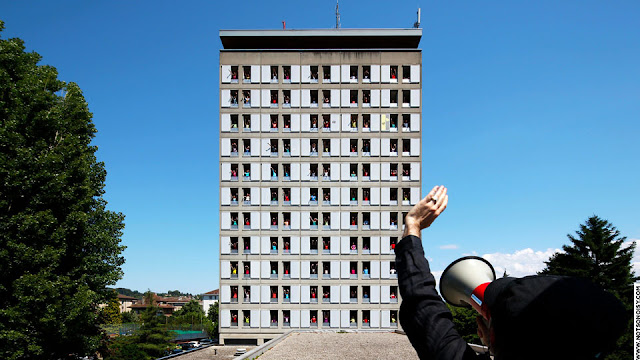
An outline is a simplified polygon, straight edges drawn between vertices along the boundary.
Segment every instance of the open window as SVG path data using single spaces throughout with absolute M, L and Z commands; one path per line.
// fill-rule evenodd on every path
M 397 181 L 398 179 L 398 164 L 394 163 L 391 163 L 390 166 L 390 174 L 389 172 L 390 180 L 393 181 Z
M 398 154 L 398 140 L 396 139 L 390 139 L 389 146 L 390 157 L 391 156 L 397 156 Z
M 283 139 L 283 156 L 288 157 L 292 156 L 291 155 L 291 143 L 290 145 L 291 140 L 289 139 Z
M 270 199 L 270 204 L 276 206 L 278 205 L 278 188 L 271 188 L 270 191 L 271 198 Z
M 318 156 L 318 139 L 310 139 L 310 156 Z
M 244 66 L 243 67 L 243 83 L 250 83 L 251 81 L 251 66 L 246 65 Z
M 410 70 L 410 66 L 406 65 L 405 65 L 403 66 L 402 67 L 402 82 L 405 83 L 409 83 L 410 81 L 410 77 L 411 73 Z
M 230 139 L 230 156 L 235 157 L 236 157 L 239 155 L 238 148 L 238 139 Z
M 289 90 L 283 90 L 283 108 L 290 108 L 291 106 L 291 91 Z
M 352 66 L 354 65 L 350 66 L 350 82 L 353 83 L 357 83 L 358 81 L 358 66 Z
M 250 269 L 251 269 L 250 265 L 250 261 L 244 261 L 243 264 L 243 278 L 248 279 L 246 278 L 250 278 L 251 273 Z
M 363 212 L 363 230 L 370 230 L 370 219 L 371 217 L 369 212 Z
M 370 254 L 370 237 L 363 237 L 362 253 L 365 254 Z
M 317 230 L 319 225 L 319 223 L 318 212 L 311 212 L 309 221 L 311 230 Z
M 244 237 L 242 238 L 243 254 L 249 254 L 251 251 L 251 244 L 250 237 Z
M 237 114 L 233 114 L 231 115 L 230 116 L 230 132 L 238 132 L 239 130 L 239 118 Z
M 239 191 L 238 188 L 231 188 L 231 195 L 230 204 L 233 205 L 237 205 L 239 204 L 238 199 L 239 195 L 238 194 Z
M 328 188 L 323 188 L 322 191 L 322 205 L 329 205 L 331 204 L 330 189 Z
M 362 313 L 362 327 L 365 328 L 369 328 L 370 326 L 370 310 L 363 310 Z M 362 301 L 368 303 L 369 303 L 368 295 L 367 294 L 366 301 Z M 368 287 L 366 287 L 367 289 L 368 292 Z
M 389 121 L 390 125 L 390 129 L 388 129 L 392 132 L 397 132 L 398 130 L 398 114 L 390 114 L 390 119 Z
M 362 147 L 363 156 L 371 156 L 371 140 L 369 139 L 363 139 L 363 149 Z
M 238 90 L 231 90 L 230 93 L 230 107 L 238 107 Z
M 270 215 L 270 229 L 273 230 L 278 230 L 278 213 L 276 212 L 271 212 Z M 276 245 L 275 254 L 277 254 L 277 237 L 276 240 Z M 274 253 L 273 251 L 273 247 L 272 249 L 272 253 Z
M 402 90 L 402 107 L 409 107 L 410 105 L 410 90 Z
M 362 105 L 363 108 L 367 108 L 370 107 L 370 102 L 371 91 L 369 90 L 363 90 L 363 94 Z
M 398 66 L 396 65 L 392 65 L 389 67 L 390 71 L 389 77 L 391 83 L 397 83 L 398 81 Z
M 390 107 L 398 107 L 398 90 L 391 90 L 390 93 Z
M 283 215 L 283 230 L 291 230 L 291 213 L 289 212 L 284 212 Z
M 317 108 L 318 106 L 318 90 L 310 90 L 310 107 L 313 108 Z
M 290 132 L 291 130 L 291 115 L 287 114 L 283 114 L 285 115 L 282 115 L 283 119 L 283 132 Z
M 322 142 L 323 147 L 322 145 L 323 156 L 331 156 L 331 143 L 330 139 L 323 139 Z
M 243 188 L 243 204 L 246 205 L 251 205 L 251 193 L 250 188 Z
M 273 108 L 277 108 L 278 106 L 278 90 L 270 90 L 270 107 Z
M 238 83 L 238 66 L 231 66 L 230 79 L 230 83 Z
M 247 230 L 251 230 L 251 214 L 248 212 L 244 212 L 243 215 L 243 219 L 244 229 Z M 257 224 L 256 225 L 257 227 Z
M 398 188 L 393 187 L 391 188 L 390 189 L 390 204 L 388 205 L 398 205 Z
M 358 205 L 358 203 L 357 188 L 350 188 L 349 192 L 350 198 L 350 205 Z M 357 216 L 357 213 L 356 214 Z
M 330 237 L 323 237 L 322 240 L 322 253 L 325 254 L 330 254 L 331 246 L 331 244 Z
M 402 117 L 402 128 L 403 132 L 410 132 L 411 118 L 410 114 L 403 114 Z
M 390 320 L 389 318 L 390 323 L 390 327 L 395 328 L 399 327 L 398 326 L 398 311 L 396 310 L 391 310 L 390 313 Z M 391 301 L 397 303 L 397 299 L 396 297 L 396 301 Z
M 310 83 L 318 83 L 318 66 L 310 66 Z
M 403 139 L 402 142 L 402 155 L 405 156 L 410 156 L 411 150 L 411 143 L 410 139 Z
M 238 263 L 237 261 L 235 261 L 230 262 L 230 278 L 235 279 L 239 278 L 238 277 Z
M 322 66 L 323 79 L 323 83 L 329 83 L 331 80 L 331 67 L 329 66 Z
M 317 205 L 319 200 L 318 193 L 318 189 L 316 188 L 311 188 L 310 191 L 309 205 L 314 206 L 316 206 Z M 316 220 L 316 224 L 314 225 L 318 225 L 317 223 L 317 219 Z M 316 218 L 317 218 L 317 214 L 316 213 Z
M 358 140 L 356 139 L 350 139 L 350 156 L 355 157 L 359 156 L 358 155 Z
M 278 66 L 272 66 L 270 67 L 271 77 L 271 83 L 278 83 Z
M 398 213 L 396 212 L 391 212 L 390 217 L 390 230 L 397 230 L 398 228 Z
M 318 245 L 319 247 L 318 237 L 310 237 L 310 253 L 313 254 L 318 254 Z M 315 267 L 316 271 L 315 273 L 317 274 L 317 263 Z M 313 266 L 312 269 L 313 271 Z
M 330 303 L 330 299 L 331 295 L 330 286 L 322 286 L 322 303 Z
M 270 152 L 271 150 L 270 156 L 273 157 L 277 157 L 278 155 L 278 139 L 271 139 L 270 142 Z
M 291 189 L 289 188 L 283 188 L 283 205 L 287 206 L 291 205 Z
M 331 169 L 330 164 L 322 164 L 322 171 L 323 181 L 330 181 L 331 171 Z
M 230 240 L 230 253 L 233 254 L 238 254 L 238 237 L 231 237 Z M 237 269 L 237 261 L 236 263 L 236 271 Z
M 327 108 L 331 107 L 331 91 L 329 90 L 322 90 L 322 94 L 323 98 L 322 103 L 323 101 L 323 107 Z
M 362 123 L 363 123 L 362 127 L 362 131 L 365 132 L 370 132 L 371 124 L 371 119 L 370 114 L 363 114 L 362 117 Z
M 322 117 L 322 126 L 323 132 L 330 132 L 330 123 L 331 123 L 329 114 L 323 114 Z
M 291 66 L 283 66 L 283 83 L 291 83 Z
M 371 66 L 363 66 L 363 77 L 362 75 L 363 81 L 361 82 L 366 83 L 370 83 L 371 71 Z
M 276 261 L 271 261 L 270 264 L 270 278 L 273 279 L 278 279 L 278 262 Z
M 238 181 L 239 164 L 231 164 L 230 169 L 230 181 Z
M 244 114 L 243 117 L 243 132 L 251 132 L 251 116 L 248 114 Z
M 282 164 L 283 170 L 283 181 L 290 181 L 291 179 L 291 177 L 290 164 Z
M 250 181 L 251 172 L 251 168 L 250 164 L 243 164 L 243 181 Z
M 284 261 L 283 264 L 283 279 L 290 279 L 291 263 L 288 261 Z
M 363 279 L 369 279 L 370 277 L 370 263 L 369 261 L 366 261 L 362 262 L 362 274 Z
M 356 90 L 350 90 L 350 107 L 358 107 L 358 91 Z
M 322 264 L 322 278 L 325 279 L 329 279 L 331 274 L 330 271 L 330 262 L 328 261 L 323 261 Z
M 350 181 L 356 181 L 358 180 L 357 173 L 357 166 L 359 166 L 355 163 L 353 163 L 349 165 L 350 167 Z
M 402 191 L 402 205 L 410 205 L 410 188 L 403 188 Z
M 370 205 L 370 188 L 363 188 L 362 191 L 363 205 Z
M 352 230 L 356 230 L 358 229 L 358 225 L 357 223 L 358 219 L 357 212 L 351 212 L 349 215 L 350 226 L 349 229 Z M 352 238 L 351 246 L 351 250 L 353 250 L 355 243 L 354 244 L 354 239 L 358 239 L 356 238 Z M 357 251 L 357 246 L 356 249 Z
M 318 164 L 310 164 L 310 170 L 309 174 L 310 178 L 310 181 L 317 181 L 318 179 Z
M 318 130 L 318 115 L 316 114 L 311 114 L 310 117 L 310 131 L 313 132 L 317 132 Z
M 242 93 L 242 97 L 243 107 L 251 107 L 251 91 L 249 90 L 243 90 Z M 248 127 L 245 128 L 250 128 L 250 122 Z M 246 115 L 244 116 L 248 116 L 250 115 Z
M 356 114 L 351 114 L 350 119 L 350 131 L 353 132 L 357 132 L 358 130 L 358 115 Z

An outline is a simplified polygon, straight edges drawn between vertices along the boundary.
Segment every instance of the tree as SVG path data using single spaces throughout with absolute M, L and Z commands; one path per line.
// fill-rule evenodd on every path
M 213 339 L 218 337 L 218 330 L 219 330 L 218 326 L 219 322 L 218 318 L 219 310 L 219 303 L 217 302 L 209 307 L 207 315 L 207 321 L 205 324 L 205 330 L 210 338 Z
M 117 298 L 113 298 L 109 300 L 106 306 L 100 309 L 100 313 L 99 320 L 100 324 L 121 324 L 122 320 L 120 312 L 120 304 Z
M 478 317 L 478 313 L 473 308 L 455 307 L 448 304 L 447 305 L 453 317 L 454 327 L 461 337 L 468 343 L 482 345 L 479 337 L 477 334 L 477 325 L 476 318 Z
M 141 315 L 142 325 L 135 335 L 137 347 L 146 354 L 151 359 L 163 356 L 165 352 L 170 346 L 171 335 L 167 330 L 164 324 L 165 319 L 159 307 L 156 305 L 151 292 L 145 293 L 145 303 L 149 305 Z
M 564 253 L 555 253 L 546 263 L 546 267 L 539 273 L 553 275 L 565 275 L 586 278 L 618 297 L 628 309 L 630 316 L 633 303 L 633 283 L 638 279 L 632 270 L 632 259 L 636 243 L 623 247 L 626 238 L 609 222 L 594 215 L 588 219 L 585 223 L 580 225 L 580 230 L 576 231 L 577 236 L 567 235 L 572 244 L 563 246 Z M 626 359 L 632 357 L 632 324 L 630 319 L 629 330 L 618 342 L 618 349 L 607 357 L 607 359 Z
M 112 296 L 112 290 L 106 288 L 122 277 L 123 247 L 121 243 L 124 215 L 106 210 L 106 202 L 103 197 L 106 172 L 103 163 L 96 161 L 96 147 L 90 144 L 96 132 L 87 104 L 78 85 L 58 80 L 56 68 L 38 64 L 41 58 L 36 52 L 26 53 L 23 41 L 16 38 L 4 40 L 0 36 L 0 275 L 0 359 L 32 358 L 63 358 L 94 353 L 102 339 L 98 319 L 98 304 L 103 303 Z M 0 21 L 0 35 L 5 24 Z

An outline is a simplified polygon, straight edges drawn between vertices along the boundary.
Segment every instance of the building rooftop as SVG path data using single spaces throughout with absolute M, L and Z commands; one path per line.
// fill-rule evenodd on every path
M 417 28 L 409 29 L 320 29 L 298 30 L 220 30 L 219 34 L 225 50 L 259 50 L 298 49 L 302 50 L 325 49 L 417 49 L 422 35 L 422 29 Z
M 206 292 L 201 295 L 218 295 L 219 293 L 219 289 L 217 289 L 207 292 Z
M 392 332 L 338 332 L 329 331 L 325 332 L 293 332 L 259 357 L 263 360 L 270 360 L 292 358 L 300 360 L 310 359 L 330 359 L 334 360 L 341 359 L 402 359 L 406 360 L 419 359 L 416 352 L 405 335 Z

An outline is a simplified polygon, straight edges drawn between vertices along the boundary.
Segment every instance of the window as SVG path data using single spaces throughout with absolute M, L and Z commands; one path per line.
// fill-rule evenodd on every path
M 350 253 L 353 254 L 357 254 L 358 250 L 357 245 L 357 237 L 350 237 Z M 350 263 L 350 274 L 353 279 L 353 275 L 357 275 L 357 262 L 354 261 Z M 352 213 L 352 215 L 356 214 L 357 213 Z M 354 220 L 357 221 L 357 218 Z
M 322 214 L 323 226 L 323 230 L 331 230 L 331 220 L 330 213 L 326 212 Z
M 291 66 L 283 66 L 283 83 L 291 83 Z
M 362 125 L 363 130 L 361 131 L 366 132 L 370 132 L 370 126 L 371 122 L 370 118 L 370 114 L 364 114 L 362 115 L 362 119 L 363 127 Z
M 317 132 L 318 130 L 318 115 L 314 114 L 310 115 L 310 131 L 313 132 Z
M 289 181 L 291 180 L 290 173 L 290 164 L 283 164 L 283 181 Z
M 251 244 L 250 237 L 243 237 L 243 254 L 249 254 L 251 251 Z
M 310 237 L 310 253 L 313 254 L 317 254 L 318 252 L 318 237 Z M 316 266 L 316 271 L 317 269 L 317 264 Z M 317 270 L 316 273 L 317 275 Z
M 398 326 L 398 311 L 396 310 L 391 310 L 390 313 L 390 327 L 395 328 L 399 327 Z M 394 302 L 397 302 L 397 298 L 396 301 Z
M 330 130 L 330 116 L 329 114 L 326 114 L 322 115 L 322 117 L 323 121 L 322 128 L 324 132 L 329 132 Z
M 243 83 L 250 83 L 251 79 L 251 66 L 246 65 L 244 66 L 243 67 Z
M 364 212 L 363 215 L 363 230 L 370 230 L 370 213 L 368 212 Z M 368 190 L 367 192 L 367 199 L 368 197 Z M 365 203 L 368 203 L 368 201 L 365 201 Z
M 243 286 L 243 302 L 248 303 L 250 302 L 250 286 Z
M 408 90 L 402 90 L 402 106 L 405 107 L 409 107 L 410 105 L 410 91 Z
M 397 132 L 398 128 L 398 114 L 391 114 L 390 117 L 390 131 L 393 132 Z
M 391 90 L 390 93 L 390 107 L 397 107 L 398 105 L 398 90 Z
M 290 188 L 283 188 L 283 205 L 288 206 L 286 205 L 291 205 L 291 201 L 290 194 L 291 196 L 290 190 L 291 192 Z
M 391 84 L 392 83 L 397 83 L 398 81 L 398 67 L 397 65 L 394 65 L 390 66 L 390 73 L 389 75 Z
M 238 126 L 238 115 L 234 114 L 230 116 L 231 123 L 230 126 L 231 126 L 230 131 L 233 132 L 237 132 L 239 131 Z
M 238 156 L 238 139 L 231 139 L 230 142 L 231 148 L 230 152 L 230 156 Z
M 370 252 L 370 237 L 363 237 L 363 241 L 362 252 L 364 254 L 369 254 Z
M 278 188 L 271 188 L 270 191 L 271 195 L 271 199 L 270 204 L 273 205 L 277 206 L 278 204 Z
M 322 205 L 329 205 L 331 204 L 330 189 L 328 188 L 323 188 L 322 193 Z
M 244 213 L 243 214 L 243 221 L 244 227 L 242 227 L 246 230 L 251 230 L 251 220 L 250 213 L 246 212 Z
M 284 327 L 290 327 L 290 310 L 282 310 L 283 326 Z M 286 296 L 284 299 L 285 302 L 290 302 L 289 297 L 289 287 L 286 287 Z
M 278 325 L 278 311 L 276 310 L 270 310 L 270 327 L 277 327 Z M 276 301 L 274 302 L 277 302 L 277 298 Z M 276 288 L 277 290 L 277 287 Z
M 238 66 L 231 66 L 231 77 L 230 82 L 233 83 L 238 83 Z
M 397 156 L 397 141 L 398 143 L 397 139 L 390 139 L 389 145 L 390 144 L 389 150 L 390 152 L 390 156 Z
M 318 90 L 310 90 L 310 107 L 315 108 L 319 107 L 318 106 Z
M 278 140 L 276 139 L 271 139 L 270 142 L 270 152 L 271 150 L 270 156 L 273 157 L 277 157 L 278 155 Z
M 410 118 L 411 118 L 410 114 L 403 114 L 402 117 L 402 127 L 403 131 L 408 132 L 410 131 Z
M 322 298 L 322 302 L 325 303 L 330 303 L 330 286 L 322 286 L 322 293 L 323 291 Z
M 331 67 L 329 66 L 322 66 L 323 78 L 323 82 L 325 83 L 330 82 L 331 76 Z
M 310 164 L 310 180 L 313 181 L 317 181 L 318 179 L 318 164 Z
M 247 279 L 250 278 L 251 273 L 250 270 L 250 262 L 248 261 L 244 261 L 243 264 L 243 278 Z
M 396 264 L 395 261 L 392 261 L 390 264 L 390 271 L 389 269 L 390 274 L 390 278 L 397 278 L 396 268 Z
M 355 212 L 351 212 L 350 215 L 350 230 L 356 230 L 358 229 L 357 220 L 357 213 Z M 352 245 L 351 247 L 353 248 L 353 244 L 350 245 Z M 357 250 L 357 248 L 355 249 Z M 355 252 L 357 253 L 357 251 Z
M 330 262 L 326 261 L 323 261 L 322 263 L 323 279 L 329 279 L 330 277 Z
M 270 107 L 273 108 L 277 108 L 278 106 L 278 90 L 271 90 L 270 93 Z
M 238 90 L 231 90 L 230 93 L 230 106 L 233 107 L 238 107 Z
M 287 212 L 286 212 L 284 213 L 283 214 L 283 230 L 291 230 L 291 223 L 290 225 L 291 217 L 291 213 Z
M 277 212 L 274 212 L 270 213 L 271 224 L 270 229 L 273 230 L 278 230 L 278 214 Z M 276 246 L 275 252 L 277 255 L 277 248 Z M 272 248 L 272 252 L 273 254 L 273 250 Z M 277 246 L 277 242 L 276 245 Z
M 391 164 L 390 165 L 390 180 L 393 181 L 397 181 L 398 177 L 398 164 L 393 163 Z
M 310 224 L 310 229 L 313 230 L 317 230 L 318 228 L 318 223 L 319 221 L 317 212 L 314 212 L 310 213 L 310 220 L 309 218 Z M 317 199 L 316 201 L 316 206 L 317 204 Z M 311 205 L 311 200 L 310 203 Z
M 272 66 L 270 67 L 271 75 L 271 83 L 278 83 L 278 66 Z
M 329 90 L 322 90 L 323 98 L 323 107 L 330 107 L 331 97 L 331 91 Z
M 363 152 L 363 156 L 371 156 L 370 150 L 371 148 L 371 140 L 369 139 L 363 139 L 363 146 L 362 150 Z M 368 169 L 369 167 L 367 166 L 367 173 L 368 171 Z M 366 176 L 368 177 L 368 172 Z M 365 164 L 368 165 L 370 164 Z
M 290 144 L 291 140 L 289 139 L 283 139 L 283 156 L 288 157 L 292 156 L 291 155 L 291 146 Z
M 310 327 L 314 328 L 318 327 L 318 322 L 317 315 L 318 311 L 316 310 L 311 310 L 310 313 Z M 315 298 L 312 298 L 312 302 L 313 302 L 317 302 L 317 298 L 313 301 L 314 299 Z M 312 295 L 314 294 L 313 291 L 313 286 L 312 289 Z
M 283 279 L 290 279 L 290 262 L 286 261 L 287 262 L 283 262 Z M 288 286 L 287 289 L 288 291 Z M 288 295 L 288 292 L 287 293 Z
M 363 205 L 370 205 L 370 189 L 368 188 L 363 188 L 362 191 Z
M 230 313 L 230 326 L 233 327 L 237 327 L 238 325 L 238 310 L 231 310 Z M 237 297 L 236 297 L 235 301 L 236 303 L 237 301 Z M 234 302 L 233 300 L 232 298 L 232 302 Z M 237 293 L 237 290 L 236 291 Z
M 371 66 L 363 66 L 363 83 L 369 83 L 370 81 Z
M 290 132 L 291 130 L 291 115 L 287 114 L 283 115 L 282 114 L 283 120 L 283 131 L 286 132 Z
M 231 196 L 230 205 L 238 205 L 238 188 L 232 188 L 231 191 Z
M 350 107 L 358 107 L 358 91 L 356 90 L 350 90 Z
M 405 83 L 409 83 L 410 81 L 410 66 L 402 66 L 402 82 Z
M 326 156 L 330 156 L 331 154 L 331 144 L 330 139 L 324 139 L 322 140 L 323 148 L 322 146 L 323 154 L 321 155 Z
M 370 90 L 363 90 L 363 95 L 362 106 L 365 107 L 370 107 Z
M 330 239 L 329 237 L 323 237 L 322 240 L 322 253 L 325 254 L 330 254 L 330 248 L 331 244 Z
M 318 66 L 310 66 L 310 82 L 313 83 L 317 83 L 318 81 Z
M 358 67 L 356 66 L 350 66 L 350 82 L 353 83 L 357 83 L 358 81 Z
M 370 262 L 367 261 L 362 263 L 363 265 L 362 271 L 363 279 L 369 279 L 370 277 L 370 271 L 369 273 L 370 266 Z
M 357 328 L 358 326 L 357 320 L 358 322 L 357 315 L 357 310 L 351 310 L 349 311 L 350 319 L 350 327 L 353 328 Z M 357 298 L 355 302 L 357 303 Z
M 291 101 L 290 103 L 291 95 L 291 91 L 289 90 L 283 90 L 283 108 L 290 108 L 291 106 Z
M 350 286 L 350 303 L 357 303 L 358 301 L 357 296 L 358 298 L 358 295 L 357 286 Z M 357 277 L 357 274 L 356 275 Z
M 231 249 L 230 253 L 233 254 L 237 254 L 238 252 L 238 237 L 231 237 L 230 240 L 230 249 Z M 236 271 L 237 269 L 237 261 L 236 263 Z M 237 189 L 236 190 L 237 192 Z
M 357 189 L 355 188 L 351 188 L 350 191 L 350 205 L 356 205 L 358 204 L 357 197 Z
M 250 132 L 251 130 L 251 119 L 250 115 L 246 114 L 244 115 L 243 116 L 243 132 Z
M 316 188 L 311 188 L 310 191 L 309 205 L 310 205 L 314 206 L 318 204 L 318 189 Z M 317 218 L 315 224 L 312 223 L 311 225 L 318 225 L 317 222 Z
M 358 128 L 358 115 L 356 114 L 351 114 L 350 121 L 350 130 L 353 132 L 357 132 Z
M 358 180 L 357 175 L 357 164 L 353 163 L 355 164 L 350 164 L 350 181 L 356 181 Z M 357 152 L 356 155 L 357 157 Z
M 273 279 L 278 279 L 278 262 L 274 261 L 271 261 L 270 264 L 270 278 Z
M 410 139 L 403 139 L 402 142 L 403 147 L 402 151 L 402 155 L 405 156 L 409 156 L 411 151 L 411 144 Z
M 290 237 L 283 237 L 283 254 L 290 254 Z M 288 270 L 286 273 L 284 274 L 288 274 Z M 285 218 L 287 217 L 285 214 Z M 288 267 L 287 266 L 287 271 L 288 269 Z
M 270 237 L 271 246 L 270 251 L 271 254 L 278 254 L 278 237 Z M 276 224 L 277 222 L 277 213 L 273 213 L 270 215 L 274 216 L 275 214 Z
M 397 205 L 398 203 L 398 189 L 393 187 L 391 188 L 390 189 L 390 205 Z
M 310 156 L 318 156 L 318 139 L 311 139 L 310 142 Z
M 238 277 L 238 263 L 237 261 L 235 262 L 230 262 L 230 278 L 233 279 L 237 279 Z

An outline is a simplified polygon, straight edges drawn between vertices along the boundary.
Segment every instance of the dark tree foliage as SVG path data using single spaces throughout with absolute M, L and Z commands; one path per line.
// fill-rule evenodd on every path
M 171 336 L 165 325 L 166 320 L 160 309 L 153 301 L 153 294 L 149 292 L 145 294 L 145 303 L 150 304 L 141 315 L 142 326 L 135 334 L 137 347 L 142 351 L 151 359 L 163 356 L 170 345 Z
M 468 343 L 482 345 L 479 337 L 477 334 L 477 325 L 476 320 L 478 313 L 472 308 L 455 307 L 448 304 L 447 305 L 452 314 L 453 318 L 454 327 L 461 337 Z
M 546 263 L 546 267 L 539 273 L 553 275 L 565 275 L 586 278 L 618 297 L 628 309 L 630 318 L 633 304 L 633 284 L 637 279 L 632 269 L 632 259 L 635 248 L 635 243 L 623 248 L 626 238 L 609 222 L 594 215 L 581 225 L 575 236 L 567 235 L 572 244 L 563 246 L 564 253 L 556 253 Z M 630 319 L 629 329 L 618 342 L 618 347 L 615 352 L 607 356 L 607 360 L 620 359 L 630 359 L 633 353 L 632 346 L 632 324 Z
M 180 309 L 173 314 L 172 319 L 174 322 L 181 323 L 200 324 L 204 318 L 206 318 L 204 311 L 201 306 L 197 300 L 191 300 Z
M 114 292 L 106 287 L 121 279 L 123 262 L 121 240 L 124 216 L 105 209 L 106 201 L 102 198 L 106 173 L 104 165 L 96 160 L 96 147 L 90 144 L 96 132 L 88 106 L 79 87 L 74 83 L 66 83 L 57 79 L 57 72 L 54 67 L 38 64 L 41 58 L 36 52 L 27 53 L 22 39 L 0 39 L 0 275 L 0 359 L 63 358 L 91 354 L 97 349 L 102 339 L 98 322 L 98 304 L 107 302 Z M 0 20 L 0 34 L 5 25 Z

